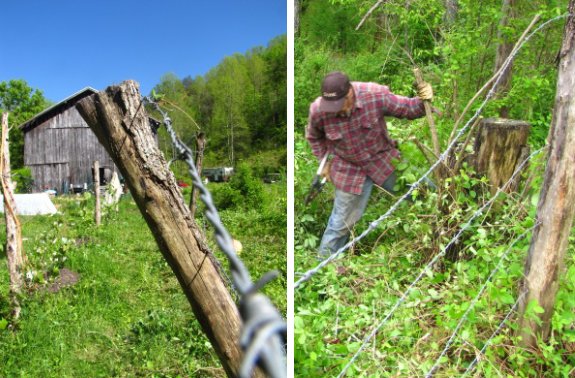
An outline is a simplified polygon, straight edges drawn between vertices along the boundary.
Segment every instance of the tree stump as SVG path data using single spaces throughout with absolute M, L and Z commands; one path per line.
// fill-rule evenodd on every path
M 195 315 L 214 348 L 228 376 L 237 376 L 241 363 L 242 353 L 239 343 L 241 322 L 237 308 L 218 271 L 211 252 L 203 242 L 203 236 L 194 221 L 163 155 L 157 147 L 141 97 L 138 83 L 127 80 L 118 86 L 112 86 L 79 102 L 76 106 L 79 112 L 111 156 L 122 174 L 164 257 L 171 267 L 190 303 Z M 260 377 L 261 371 L 254 371 L 254 376 Z
M 497 190 L 507 183 L 524 157 L 528 155 L 529 148 L 527 142 L 530 130 L 530 124 L 523 121 L 495 118 L 489 118 L 482 121 L 475 141 L 476 165 L 476 171 L 480 174 L 485 174 L 491 185 L 491 195 L 495 194 Z M 519 182 L 518 178 L 507 187 L 506 192 L 510 193 L 516 190 Z

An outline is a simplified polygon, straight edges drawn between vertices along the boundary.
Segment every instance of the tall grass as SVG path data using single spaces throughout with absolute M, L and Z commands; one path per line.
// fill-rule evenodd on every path
M 55 255 L 66 255 L 57 268 L 64 268 L 80 274 L 79 282 L 54 293 L 48 290 L 52 279 L 35 278 L 21 299 L 22 311 L 20 319 L 14 324 L 9 323 L 8 276 L 4 253 L 0 254 L 0 359 L 0 377 L 76 377 L 145 376 L 149 377 L 220 376 L 225 375 L 208 340 L 203 334 L 175 277 L 162 257 L 146 224 L 133 200 L 128 197 L 121 200 L 118 212 L 110 211 L 104 216 L 103 225 L 96 229 L 93 223 L 93 198 L 72 197 L 54 199 L 60 214 L 22 218 L 25 250 L 36 267 Z M 243 260 L 256 279 L 268 270 L 278 268 L 285 274 L 265 290 L 282 312 L 286 312 L 285 267 L 285 208 L 281 216 L 272 206 L 261 211 L 224 211 L 221 216 L 231 233 L 244 244 Z M 264 188 L 266 197 L 285 196 L 285 183 Z M 268 219 L 284 217 L 283 225 Z M 207 231 L 212 249 L 216 249 L 208 227 Z M 227 264 L 222 259 L 222 264 L 227 270 Z M 5 238 L 2 225 L 2 243 Z M 200 216 L 198 223 L 205 224 Z

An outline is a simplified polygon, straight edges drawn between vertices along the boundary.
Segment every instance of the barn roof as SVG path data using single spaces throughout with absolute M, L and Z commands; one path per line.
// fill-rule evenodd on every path
M 54 105 L 39 113 L 31 119 L 18 126 L 23 132 L 27 132 L 66 109 L 72 106 L 77 102 L 86 97 L 93 94 L 98 93 L 98 91 L 91 87 L 85 87 L 85 88 L 73 94 L 65 99 Z

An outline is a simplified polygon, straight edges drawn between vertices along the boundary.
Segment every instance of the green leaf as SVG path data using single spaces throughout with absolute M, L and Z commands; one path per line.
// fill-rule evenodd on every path
M 0 318 L 0 330 L 2 330 L 6 329 L 8 325 L 8 321 L 6 319 L 2 318 Z

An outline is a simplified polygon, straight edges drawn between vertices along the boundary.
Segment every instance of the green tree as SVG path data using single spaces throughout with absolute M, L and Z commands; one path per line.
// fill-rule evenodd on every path
M 11 164 L 13 170 L 24 167 L 24 139 L 22 130 L 18 126 L 34 116 L 47 107 L 49 103 L 44 97 L 42 91 L 32 88 L 23 80 L 11 80 L 7 82 L 0 82 L 0 110 L 10 112 L 9 123 L 11 127 L 10 138 L 10 146 Z

